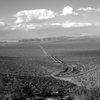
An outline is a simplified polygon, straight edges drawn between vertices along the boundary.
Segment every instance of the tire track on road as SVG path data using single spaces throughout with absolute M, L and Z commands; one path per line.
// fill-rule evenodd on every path
M 63 64 L 63 62 L 61 60 L 54 56 L 49 55 L 48 53 L 42 45 L 39 45 L 40 49 L 42 50 L 45 55 L 45 56 L 50 57 L 55 64 L 59 63 L 57 64 Z
M 49 56 L 47 52 L 43 47 L 44 46 L 39 45 L 40 49 L 42 50 L 45 55 L 45 56 Z

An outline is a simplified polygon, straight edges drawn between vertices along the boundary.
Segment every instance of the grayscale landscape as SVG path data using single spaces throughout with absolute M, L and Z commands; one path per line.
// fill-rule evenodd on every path
M 17 1 L 11 0 L 2 0 L 0 3 L 0 45 L 0 100 L 100 100 L 100 17 L 99 19 L 100 13 L 100 1 L 98 0 L 56 0 L 15 0 Z

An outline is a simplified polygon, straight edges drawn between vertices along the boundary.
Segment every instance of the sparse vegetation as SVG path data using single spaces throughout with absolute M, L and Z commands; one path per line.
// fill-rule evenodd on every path
M 26 44 L 21 43 L 19 44 L 9 45 L 2 47 L 1 45 L 0 50 L 0 77 L 0 96 L 1 100 L 5 98 L 7 99 L 5 100 L 39 100 L 37 99 L 45 100 L 49 98 L 51 98 L 59 100 L 73 100 L 78 97 L 78 100 L 95 100 L 100 97 L 100 92 L 99 75 L 100 77 L 99 68 L 95 69 L 95 67 L 100 65 L 100 60 L 99 51 L 91 51 L 86 52 L 83 51 L 75 54 L 75 53 L 76 52 L 72 53 L 74 51 L 68 52 L 66 47 L 69 46 L 69 51 L 70 49 L 70 44 L 67 45 L 62 43 L 60 44 L 45 44 L 47 43 L 42 44 L 49 54 L 50 55 L 55 57 L 61 60 L 63 63 L 57 65 L 51 58 L 44 55 L 44 54 L 39 47 L 39 44 L 26 43 Z M 78 82 L 82 85 L 78 86 L 73 83 L 66 81 L 59 80 L 52 77 L 51 74 L 57 71 L 62 71 L 63 74 L 67 76 L 66 74 L 67 70 L 68 72 L 67 65 L 71 66 L 74 65 L 78 65 L 68 74 L 73 75 L 75 75 L 89 71 L 88 73 L 73 78 Z M 95 70 L 92 71 L 93 67 Z
M 39 97 L 43 98 L 52 97 L 57 97 L 62 98 L 67 95 L 68 95 L 67 92 L 70 89 L 76 86 L 77 85 L 71 84 L 73 83 L 63 81 L 57 80 L 51 77 L 38 77 L 24 76 L 8 75 L 4 74 L 0 74 L 1 79 L 0 80 L 2 81 L 3 85 L 2 84 L 2 89 L 0 89 L 0 93 L 1 97 L 5 97 L 5 99 L 8 94 L 13 100 L 19 99 L 17 100 L 21 100 L 20 99 L 26 100 L 26 98 L 35 98 Z

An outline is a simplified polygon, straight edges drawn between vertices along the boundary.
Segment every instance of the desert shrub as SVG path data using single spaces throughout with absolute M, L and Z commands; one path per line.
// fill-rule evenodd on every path
M 87 100 L 97 100 L 95 99 L 100 98 L 100 87 L 94 87 L 96 88 L 92 88 L 89 90 Z

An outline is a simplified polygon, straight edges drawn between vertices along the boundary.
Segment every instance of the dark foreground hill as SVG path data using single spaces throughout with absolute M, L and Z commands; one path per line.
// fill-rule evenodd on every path
M 73 84 L 72 83 L 59 80 L 55 79 L 51 77 L 39 77 L 23 76 L 19 76 L 8 74 L 0 74 L 0 96 L 1 100 L 3 99 L 1 98 L 10 98 L 14 100 L 26 100 L 26 98 L 41 98 L 54 97 L 58 98 L 58 97 L 60 98 L 64 96 L 72 94 L 71 93 L 71 89 L 77 86 Z
M 0 74 L 0 100 L 46 100 L 50 99 L 55 100 L 99 100 L 96 98 L 100 98 L 100 88 L 98 87 L 87 90 L 85 87 L 79 87 L 74 84 L 70 83 L 70 82 L 58 80 L 51 77 L 38 77 L 26 76 L 22 76 L 6 74 Z

